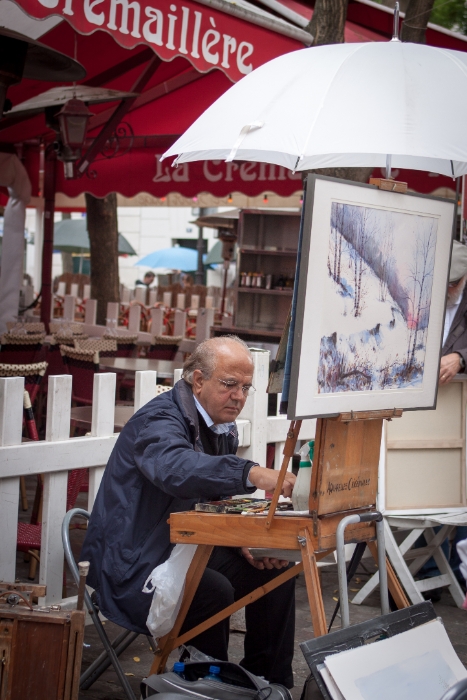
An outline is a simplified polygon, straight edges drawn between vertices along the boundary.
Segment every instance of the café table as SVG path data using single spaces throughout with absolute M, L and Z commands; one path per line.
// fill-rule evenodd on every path
M 174 370 L 183 368 L 183 363 L 167 360 L 162 360 L 143 358 L 132 358 L 102 357 L 99 362 L 99 368 L 118 372 L 129 373 L 140 371 L 144 371 L 148 370 L 157 372 L 158 379 L 169 379 L 173 380 L 174 376 Z
M 71 425 L 86 430 L 91 430 L 92 420 L 92 406 L 82 406 L 71 408 L 70 416 L 71 420 Z M 116 405 L 115 407 L 114 424 L 114 432 L 120 432 L 128 421 L 134 414 L 134 406 Z

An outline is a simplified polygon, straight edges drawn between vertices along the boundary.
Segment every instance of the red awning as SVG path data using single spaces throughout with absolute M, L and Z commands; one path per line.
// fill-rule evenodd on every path
M 232 81 L 236 81 L 252 70 L 275 57 L 303 46 L 312 41 L 304 31 L 262 10 L 241 2 L 236 5 L 225 0 L 215 0 L 205 3 L 188 0 L 175 4 L 173 0 L 69 0 L 14 0 L 29 16 L 40 19 L 56 16 L 66 20 L 80 35 L 89 36 L 99 30 L 109 35 L 120 46 L 130 50 L 140 45 L 149 46 L 163 61 L 170 61 L 179 56 L 186 58 L 199 72 L 205 73 L 217 68 L 226 74 Z M 100 64 L 105 58 L 102 49 L 93 54 L 93 62 Z M 86 57 L 78 50 L 77 59 L 86 63 Z M 68 54 L 73 46 L 68 45 Z M 216 9 L 216 5 L 226 10 Z
M 218 163 L 195 163 L 172 169 L 169 163 L 159 164 L 158 157 L 198 116 L 250 67 L 254 68 L 277 55 L 303 47 L 299 40 L 245 20 L 197 2 L 175 4 L 172 0 L 15 0 L 30 16 L 41 18 L 57 15 L 65 19 L 39 39 L 48 45 L 76 57 L 86 66 L 87 76 L 83 83 L 129 91 L 155 52 L 164 60 L 121 123 L 119 139 L 113 141 L 91 166 L 85 176 L 76 180 L 65 180 L 62 167 L 58 166 L 57 190 L 71 198 L 88 191 L 100 197 L 114 190 L 128 198 L 143 191 L 161 198 L 175 192 L 190 198 L 204 191 L 221 198 L 238 191 L 253 197 L 268 191 L 286 197 L 301 189 L 301 177 L 280 168 L 264 164 Z M 33 194 L 40 194 L 40 144 L 52 140 L 53 134 L 46 126 L 43 114 L 15 124 L 9 119 L 0 123 L 0 142 L 24 143 L 22 153 L 33 183 Z M 386 40 L 391 31 L 391 11 L 368 0 L 350 0 L 345 36 L 347 42 Z M 451 179 L 418 172 L 401 172 L 398 179 L 407 180 L 411 189 L 422 192 L 431 192 L 445 188 L 454 189 Z M 50 88 L 51 84 L 24 80 L 9 90 L 10 99 L 17 104 Z M 116 106 L 92 105 L 91 136 L 97 135 Z M 467 49 L 467 42 L 454 33 L 429 29 L 435 38 L 429 43 Z M 313 11 L 295 0 L 281 0 L 282 4 L 309 20 Z M 206 0 L 220 5 L 226 0 Z M 160 31 L 162 45 L 154 37 Z

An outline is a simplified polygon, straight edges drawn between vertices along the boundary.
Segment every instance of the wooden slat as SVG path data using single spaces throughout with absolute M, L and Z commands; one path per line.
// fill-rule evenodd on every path
M 7 474 L 1 466 L 0 469 L 0 529 L 2 540 L 0 548 L 0 580 L 15 581 L 18 507 L 19 503 L 19 476 L 22 472 L 17 470 Z M 18 377 L 10 377 L 8 378 L 0 378 L 0 444 L 2 453 L 9 448 L 4 446 L 13 446 L 21 442 L 23 406 L 24 378 Z
M 61 527 L 66 510 L 68 474 L 66 461 L 62 465 L 62 471 L 44 473 L 43 494 L 40 573 L 39 582 L 47 587 L 46 596 L 40 599 L 41 604 L 58 603 L 62 598 L 64 558 L 61 537 Z M 71 375 L 49 376 L 48 391 L 46 437 L 46 442 L 50 443 L 67 440 L 70 432 L 70 420 L 72 381 Z
M 387 440 L 387 449 L 393 450 L 418 449 L 462 449 L 464 446 L 464 440 L 460 439 L 448 439 L 444 440 L 440 439 L 436 439 L 432 440 Z
M 180 646 L 184 644 L 194 637 L 208 629 L 214 625 L 230 616 L 247 605 L 257 600 L 303 571 L 303 563 L 298 563 L 264 585 L 256 589 L 226 608 L 202 623 L 193 628 L 176 639 L 175 645 Z
M 192 512 L 172 513 L 170 517 L 170 536 L 172 542 L 196 544 L 212 544 L 216 546 L 249 547 L 263 547 L 281 549 L 299 549 L 297 537 L 298 530 L 310 524 L 310 518 L 285 517 L 276 516 L 270 529 L 266 530 L 266 518 L 262 516 L 248 516 Z
M 76 469 L 93 467 L 97 464 L 106 464 L 117 439 L 119 435 L 113 435 L 103 438 L 80 437 L 53 443 L 43 441 L 39 442 L 29 442 L 18 445 L 1 447 L 1 457 L 0 474 L 2 478 L 23 475 L 39 474 L 45 472 L 62 471 L 65 464 L 68 469 Z
M 114 431 L 114 411 L 116 388 L 116 374 L 112 372 L 110 373 L 98 373 L 94 376 L 91 435 L 95 438 L 112 436 Z M 96 460 L 93 466 L 89 471 L 88 506 L 88 511 L 91 513 L 104 472 L 107 458 L 100 466 Z
M 135 412 L 155 397 L 156 393 L 157 377 L 157 371 L 145 370 L 147 371 L 139 371 L 135 373 L 135 393 L 134 406 Z

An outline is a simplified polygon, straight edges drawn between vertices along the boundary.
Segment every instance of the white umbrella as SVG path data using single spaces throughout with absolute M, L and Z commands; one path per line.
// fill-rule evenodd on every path
M 177 140 L 163 157 L 178 155 L 177 162 L 223 159 L 274 163 L 292 170 L 333 167 L 388 167 L 427 170 L 454 177 L 467 173 L 467 54 L 418 44 L 402 43 L 396 39 L 386 43 L 340 44 L 308 48 L 283 55 L 258 68 L 228 90 Z

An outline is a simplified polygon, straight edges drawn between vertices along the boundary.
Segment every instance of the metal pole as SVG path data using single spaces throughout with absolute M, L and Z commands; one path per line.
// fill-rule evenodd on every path
M 336 549 L 338 572 L 338 581 L 340 602 L 341 614 L 341 623 L 342 629 L 350 626 L 348 593 L 347 588 L 347 577 L 345 557 L 345 552 L 344 535 L 347 525 L 360 522 L 360 515 L 356 514 L 350 515 L 342 519 L 339 524 L 336 531 Z
M 386 555 L 384 533 L 384 523 L 382 518 L 376 521 L 377 546 L 378 552 L 378 558 L 379 580 L 380 590 L 381 610 L 383 616 L 390 613 L 387 576 Z
M 41 312 L 41 320 L 45 325 L 47 334 L 49 331 L 49 325 L 52 315 L 52 272 L 53 250 L 54 224 L 56 180 L 56 155 L 52 145 L 46 149 L 45 162 L 44 187 L 44 212 L 43 235 L 42 264 L 42 289 Z
M 197 269 L 195 277 L 195 283 L 201 285 L 204 283 L 204 277 L 203 254 L 203 227 L 199 226 L 198 240 L 197 242 L 198 262 Z M 206 214 L 205 208 L 199 208 L 199 216 L 202 216 Z
M 394 15 L 393 32 L 392 41 L 400 41 L 399 36 L 399 2 L 396 2 L 395 5 L 394 11 Z

